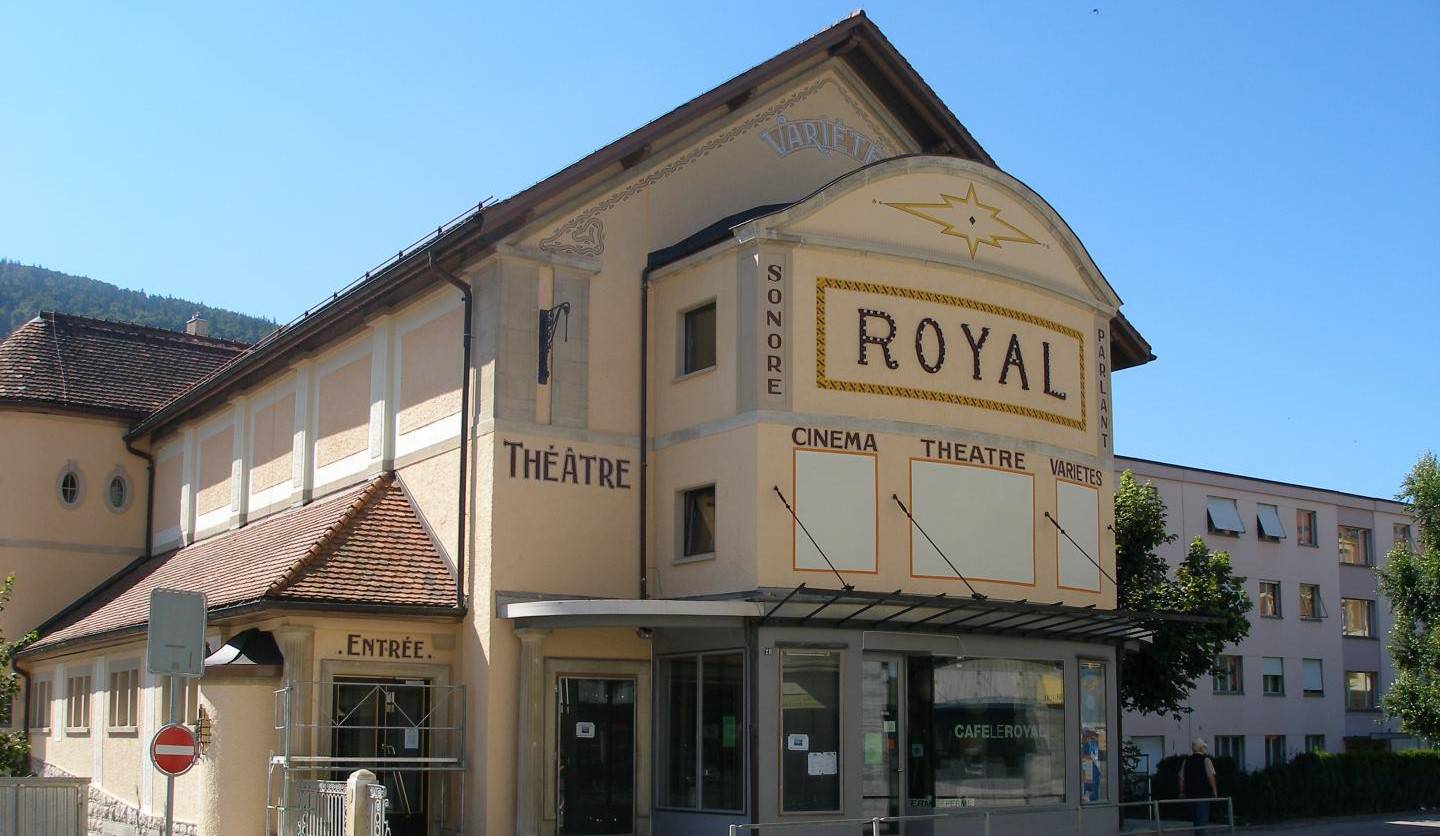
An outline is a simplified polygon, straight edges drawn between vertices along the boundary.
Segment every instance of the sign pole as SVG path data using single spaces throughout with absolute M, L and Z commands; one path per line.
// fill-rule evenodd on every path
M 164 836 L 173 836 L 174 804 L 174 790 L 175 776 L 167 774 L 166 781 L 166 798 L 164 832 Z M 185 680 L 178 675 L 173 674 L 169 675 L 169 686 L 168 715 L 167 725 L 174 725 L 177 721 L 176 704 L 179 690 Z

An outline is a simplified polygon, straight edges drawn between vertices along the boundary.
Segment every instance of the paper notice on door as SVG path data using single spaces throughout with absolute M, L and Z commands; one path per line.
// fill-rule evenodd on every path
M 882 733 L 868 732 L 864 736 L 864 757 L 866 766 L 883 764 L 884 744 L 884 738 Z
M 787 749 L 791 751 L 808 751 L 809 747 L 809 738 L 807 734 L 789 734 L 787 737 Z
M 417 750 L 419 747 L 419 731 L 418 727 L 408 727 L 404 729 L 403 742 L 403 747 L 408 750 Z
M 809 752 L 807 760 L 807 773 L 811 776 L 825 776 L 838 774 L 838 752 Z
M 575 725 L 575 737 L 583 739 L 591 739 L 595 737 L 595 724 L 592 722 L 577 722 Z

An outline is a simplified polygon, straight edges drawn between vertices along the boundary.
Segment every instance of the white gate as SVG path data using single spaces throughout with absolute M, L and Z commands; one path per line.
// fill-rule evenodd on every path
M 347 783 L 343 781 L 313 780 L 293 781 L 294 800 L 292 821 L 294 836 L 344 836 L 346 820 L 350 817 L 346 800 Z M 360 786 L 361 794 L 355 801 L 363 807 L 362 815 L 356 817 L 356 822 L 363 822 L 364 831 L 357 831 L 356 836 L 389 836 L 386 814 L 388 804 L 386 788 L 379 783 Z
M 18 836 L 85 836 L 88 829 L 88 795 L 89 779 L 64 777 L 44 778 L 35 777 L 19 778 L 0 777 L 0 834 L 14 834 Z

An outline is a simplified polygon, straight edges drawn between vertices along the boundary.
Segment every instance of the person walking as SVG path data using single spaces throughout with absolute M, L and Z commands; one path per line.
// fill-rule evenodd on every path
M 1207 745 L 1203 739 L 1197 737 L 1192 744 L 1192 751 L 1183 764 L 1179 774 L 1179 789 L 1181 798 L 1200 799 L 1209 799 L 1218 797 L 1215 766 L 1207 753 Z M 1194 833 L 1203 833 L 1202 829 L 1209 824 L 1210 814 L 1210 802 L 1206 800 L 1198 800 L 1193 802 L 1191 810 Z

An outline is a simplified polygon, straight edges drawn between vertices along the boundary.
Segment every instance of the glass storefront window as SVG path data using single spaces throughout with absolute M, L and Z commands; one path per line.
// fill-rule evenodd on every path
M 954 807 L 1060 803 L 1065 800 L 1066 754 L 1064 663 L 1057 661 L 977 658 L 957 659 L 909 657 L 909 744 L 910 797 L 912 806 Z
M 658 663 L 660 744 L 659 749 L 660 807 L 736 811 L 743 809 L 745 731 L 743 727 L 744 665 L 741 652 L 725 652 L 662 658 Z
M 1081 733 L 1080 737 L 1081 779 L 1081 803 L 1104 801 L 1107 797 L 1106 781 L 1108 760 L 1106 681 L 1106 667 L 1104 662 L 1081 660 L 1079 666 Z
M 785 813 L 800 812 L 831 812 L 840 810 L 840 652 L 835 650 L 781 649 L 781 811 Z

